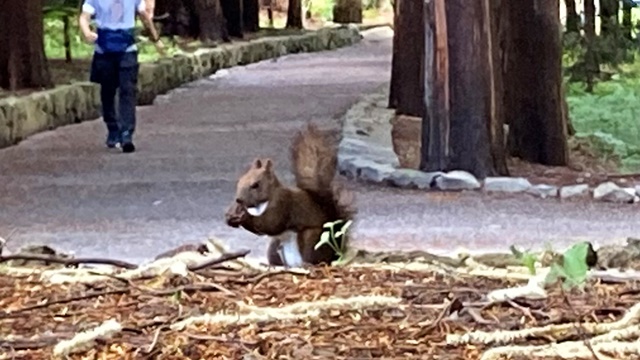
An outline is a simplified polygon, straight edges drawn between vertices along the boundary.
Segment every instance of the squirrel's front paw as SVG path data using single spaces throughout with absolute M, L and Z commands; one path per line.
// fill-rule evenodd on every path
M 225 221 L 227 225 L 236 228 L 240 226 L 246 218 L 248 214 L 244 208 L 238 204 L 234 202 L 230 206 L 225 213 Z

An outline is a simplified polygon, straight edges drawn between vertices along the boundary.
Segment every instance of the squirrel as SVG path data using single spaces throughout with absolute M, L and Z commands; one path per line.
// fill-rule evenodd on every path
M 346 221 L 352 220 L 356 213 L 352 193 L 336 180 L 337 160 L 337 146 L 311 122 L 305 129 L 296 133 L 290 149 L 295 186 L 285 186 L 279 179 L 274 170 L 274 162 L 269 158 L 256 158 L 248 169 L 238 180 L 234 199 L 225 212 L 225 221 L 227 225 L 236 228 L 241 227 L 257 235 L 268 235 L 271 239 L 267 252 L 267 258 L 270 265 L 277 266 L 296 267 L 325 264 L 329 265 L 340 257 L 329 245 L 324 245 L 315 250 L 315 245 L 319 242 L 325 223 L 340 220 Z M 347 241 L 344 236 L 338 241 Z

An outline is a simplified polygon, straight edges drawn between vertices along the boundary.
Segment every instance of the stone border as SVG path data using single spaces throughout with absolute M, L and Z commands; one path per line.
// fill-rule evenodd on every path
M 429 173 L 401 167 L 392 142 L 392 120 L 394 116 L 394 110 L 387 109 L 389 85 L 387 83 L 377 91 L 363 96 L 360 100 L 350 108 L 344 116 L 342 138 L 339 148 L 339 171 L 341 175 L 364 182 L 382 184 L 401 188 L 450 191 L 466 191 L 473 190 L 487 192 L 516 193 L 524 193 L 543 198 L 558 198 L 563 199 L 583 197 L 589 197 L 595 200 L 617 203 L 636 203 L 640 201 L 640 185 L 630 188 L 622 188 L 612 182 L 604 182 L 592 189 L 588 184 L 578 184 L 559 187 L 546 184 L 531 184 L 527 178 L 503 177 L 490 177 L 480 181 L 468 172 L 457 170 L 446 173 L 438 172 Z
M 225 44 L 215 48 L 198 49 L 193 53 L 140 63 L 137 106 L 152 104 L 155 98 L 181 85 L 210 75 L 221 69 L 253 63 L 290 54 L 331 50 L 358 43 L 362 39 L 358 25 L 349 25 L 328 27 L 301 35 L 269 37 L 244 42 Z M 99 85 L 88 82 L 80 82 L 72 84 L 59 86 L 53 89 L 38 92 L 25 96 L 0 99 L 0 149 L 16 144 L 34 134 L 66 125 L 94 119 L 100 117 L 100 106 Z

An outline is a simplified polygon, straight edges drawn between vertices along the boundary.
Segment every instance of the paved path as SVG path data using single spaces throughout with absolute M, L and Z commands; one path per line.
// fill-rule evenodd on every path
M 294 131 L 310 119 L 336 127 L 336 120 L 362 93 L 372 91 L 388 81 L 391 55 L 391 41 L 380 41 L 368 41 L 338 51 L 296 55 L 230 70 L 224 75 L 192 83 L 160 98 L 156 105 L 140 109 L 136 154 L 126 155 L 102 147 L 104 131 L 101 121 L 92 121 L 37 135 L 11 148 L 0 151 L 0 237 L 10 237 L 9 248 L 13 250 L 27 244 L 44 243 L 85 256 L 105 256 L 140 261 L 160 252 L 190 241 L 200 241 L 212 235 L 223 239 L 233 248 L 252 248 L 254 256 L 263 256 L 265 241 L 244 231 L 228 228 L 223 223 L 223 210 L 232 198 L 236 178 L 256 155 L 272 156 L 282 172 L 289 170 L 287 147 Z M 557 246 L 580 236 L 610 241 L 628 236 L 640 236 L 640 213 L 637 207 L 568 203 L 518 198 L 499 199 L 470 194 L 463 195 L 431 194 L 365 186 L 357 186 L 361 219 L 356 229 L 356 244 L 376 248 L 429 249 L 441 252 L 463 246 L 473 250 L 504 249 L 512 243 L 541 245 L 550 238 Z

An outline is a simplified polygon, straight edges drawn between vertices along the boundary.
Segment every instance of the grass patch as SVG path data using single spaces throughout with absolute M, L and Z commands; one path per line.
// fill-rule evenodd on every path
M 604 157 L 617 157 L 621 164 L 620 172 L 640 172 L 640 60 L 631 64 L 623 65 L 620 72 L 607 81 L 597 83 L 593 93 L 585 93 L 583 84 L 573 83 L 568 84 L 567 98 L 569 106 L 569 111 L 578 137 L 588 139 L 599 153 Z

